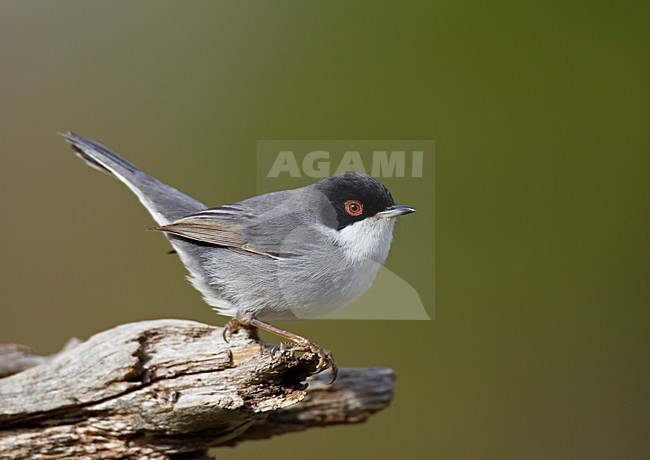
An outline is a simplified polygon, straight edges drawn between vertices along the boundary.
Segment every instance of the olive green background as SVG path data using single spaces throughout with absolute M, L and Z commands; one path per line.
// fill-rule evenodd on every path
M 0 6 L 0 106 L 2 238 L 0 342 L 29 343 L 39 353 L 55 352 L 70 336 L 84 337 L 123 322 L 172 317 L 222 324 L 183 278 L 184 270 L 161 236 L 143 231 L 153 223 L 126 187 L 84 166 L 54 132 L 68 129 L 101 140 L 152 174 L 212 205 L 235 201 L 255 193 L 255 148 L 260 139 L 433 139 L 436 143 L 435 232 L 436 236 L 435 321 L 320 321 L 294 324 L 292 328 L 334 351 L 341 366 L 382 366 L 395 368 L 398 378 L 394 404 L 364 425 L 316 430 L 216 451 L 220 459 L 266 458 L 541 458 L 646 458 L 650 455 L 649 418 L 650 299 L 649 126 L 649 11 L 646 3 L 582 2 L 169 2 L 1 1 Z M 433 229 L 434 212 L 419 212 L 401 224 L 387 266 L 414 285 L 434 279 L 409 258 Z M 419 196 L 407 204 L 433 203 L 434 196 Z M 408 198 L 408 185 L 392 193 Z

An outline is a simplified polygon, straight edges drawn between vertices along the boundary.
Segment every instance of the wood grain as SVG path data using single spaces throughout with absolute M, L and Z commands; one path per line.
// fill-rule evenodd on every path
M 224 342 L 221 328 L 184 320 L 158 320 L 126 324 L 100 333 L 83 342 L 73 342 L 62 352 L 51 357 L 36 357 L 25 347 L 17 345 L 0 345 L 0 389 L 0 458 L 80 458 L 99 459 L 130 458 L 167 459 L 181 456 L 185 458 L 206 458 L 208 448 L 329 425 L 363 422 L 372 414 L 387 407 L 393 396 L 394 376 L 392 370 L 375 368 L 341 369 L 337 381 L 329 386 L 330 374 L 311 375 L 319 358 L 308 353 L 297 357 L 285 351 L 271 357 L 269 345 L 256 341 L 243 329 Z

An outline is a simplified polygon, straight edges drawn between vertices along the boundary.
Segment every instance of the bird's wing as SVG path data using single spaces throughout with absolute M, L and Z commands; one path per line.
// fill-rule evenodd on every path
M 252 256 L 280 259 L 296 256 L 294 252 L 285 250 L 292 244 L 287 240 L 287 230 L 291 230 L 291 223 L 295 221 L 280 213 L 270 212 L 261 214 L 253 207 L 237 204 L 203 210 L 154 229 L 184 238 L 199 242 L 223 247 L 236 252 Z

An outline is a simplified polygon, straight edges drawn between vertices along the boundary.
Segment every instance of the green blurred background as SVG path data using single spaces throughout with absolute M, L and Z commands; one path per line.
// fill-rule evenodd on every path
M 316 458 L 648 458 L 650 454 L 650 345 L 649 78 L 650 12 L 647 3 L 484 2 L 166 2 L 6 1 L 0 2 L 0 102 L 2 237 L 0 342 L 24 342 L 40 353 L 55 352 L 72 336 L 83 337 L 127 321 L 172 317 L 222 324 L 184 279 L 184 269 L 160 236 L 142 231 L 153 223 L 126 187 L 84 166 L 54 132 L 69 129 L 104 142 L 152 174 L 211 205 L 235 201 L 255 193 L 255 141 L 262 139 L 432 139 L 436 141 L 436 321 L 318 321 L 291 326 L 334 351 L 341 366 L 383 366 L 396 369 L 398 380 L 394 404 L 364 425 L 316 430 L 216 451 L 220 459 L 311 457 Z M 435 281 L 412 258 L 434 223 L 433 212 L 419 212 L 401 225 L 387 266 L 414 285 Z M 433 196 L 420 196 L 408 205 L 433 205 Z M 408 197 L 408 187 L 393 194 Z

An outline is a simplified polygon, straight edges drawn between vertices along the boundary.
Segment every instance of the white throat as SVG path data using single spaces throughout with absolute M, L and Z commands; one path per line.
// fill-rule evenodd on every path
M 334 231 L 334 239 L 339 245 L 343 247 L 348 257 L 354 260 L 371 260 L 382 265 L 387 258 L 392 240 L 395 221 L 395 218 L 381 218 L 376 216 L 364 219 L 348 226 L 339 231 Z

